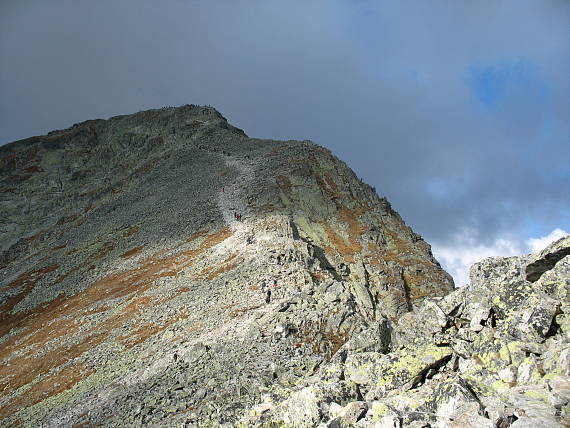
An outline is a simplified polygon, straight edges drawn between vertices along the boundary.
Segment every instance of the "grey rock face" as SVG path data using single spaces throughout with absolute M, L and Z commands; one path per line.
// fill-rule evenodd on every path
M 570 254 L 570 246 L 568 242 L 570 237 L 566 237 L 560 239 L 554 244 L 532 257 L 526 267 L 526 279 L 531 282 L 537 281 L 543 273 L 552 269 L 557 262 Z
M 559 253 L 570 247 L 570 240 L 566 238 L 553 244 L 540 253 L 526 257 L 487 259 L 473 266 L 471 273 L 472 282 L 469 288 L 459 289 L 443 297 L 427 299 L 413 311 L 402 316 L 392 327 L 390 350 L 386 349 L 375 329 L 368 329 L 350 339 L 336 354 L 341 357 L 321 366 L 309 385 L 280 391 L 281 400 L 272 401 L 264 408 L 254 407 L 254 411 L 242 419 L 242 426 L 339 426 L 368 428 L 387 427 L 531 427 L 564 427 L 570 424 L 570 256 L 559 259 L 534 282 L 526 281 L 529 264 L 545 266 L 552 253 Z M 304 391 L 321 391 L 304 402 L 314 408 L 312 425 L 285 418 L 292 406 L 303 406 L 297 400 Z M 353 407 L 368 409 L 350 421 L 339 418 L 341 410 Z M 339 397 L 339 391 L 347 392 Z
M 350 347 L 383 355 L 395 350 L 404 335 L 393 328 L 398 319 L 430 297 L 445 296 L 453 290 L 452 280 L 432 257 L 429 245 L 410 229 L 388 203 L 327 150 L 307 141 L 274 141 L 249 138 L 210 107 L 185 106 L 85 122 L 66 129 L 0 147 L 0 361 L 0 419 L 3 425 L 22 426 L 235 426 L 242 417 L 261 408 L 261 422 L 272 405 L 283 398 L 300 405 L 280 414 L 293 423 L 319 423 L 329 414 L 332 401 L 337 424 L 354 424 L 371 409 L 359 389 L 368 388 L 376 398 L 388 390 L 423 381 L 423 371 L 435 370 L 441 358 L 414 357 L 418 365 L 411 373 L 394 370 L 399 379 L 380 388 L 377 373 L 367 385 L 347 382 L 344 369 Z M 271 286 L 270 302 L 259 288 L 263 281 Z M 324 378 L 329 384 L 310 386 Z

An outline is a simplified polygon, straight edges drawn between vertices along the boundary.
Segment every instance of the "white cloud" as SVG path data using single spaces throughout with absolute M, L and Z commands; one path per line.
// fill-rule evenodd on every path
M 569 234 L 567 231 L 557 228 L 549 234 L 543 237 L 539 238 L 531 238 L 525 241 L 529 251 L 533 253 L 538 252 L 545 248 L 549 244 Z
M 498 256 L 504 257 L 537 252 L 541 250 L 549 244 L 568 234 L 569 233 L 559 228 L 557 228 L 547 235 L 539 238 L 530 238 L 524 241 L 514 238 L 504 239 L 498 239 L 490 245 L 476 244 L 476 240 L 474 231 L 469 229 L 465 229 L 456 236 L 452 245 L 444 246 L 433 245 L 433 252 L 435 256 L 446 270 L 452 275 L 457 286 L 461 287 L 467 285 L 469 281 L 469 268 L 475 263 L 487 257 Z

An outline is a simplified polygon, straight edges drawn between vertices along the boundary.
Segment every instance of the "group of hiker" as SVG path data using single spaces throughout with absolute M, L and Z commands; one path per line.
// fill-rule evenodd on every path
M 260 288 L 261 290 L 265 295 L 265 301 L 266 303 L 270 303 L 272 291 L 272 287 L 274 289 L 278 287 L 277 282 L 278 281 L 274 280 L 272 286 L 269 286 L 264 280 L 262 283 Z
M 238 212 L 234 212 L 234 219 L 237 221 L 242 221 L 242 215 L 237 213 Z

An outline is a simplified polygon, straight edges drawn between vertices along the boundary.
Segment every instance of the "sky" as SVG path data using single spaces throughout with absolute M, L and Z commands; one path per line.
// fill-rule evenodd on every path
M 427 1 L 345 0 L 244 0 L 166 0 L 159 2 L 147 0 L 5 0 L 0 3 L 0 144 L 66 127 L 80 121 L 187 103 L 213 105 L 232 123 L 253 137 L 281 139 L 310 139 L 330 149 L 381 195 L 387 197 L 406 222 L 432 245 L 435 254 L 460 285 L 466 283 L 469 265 L 484 256 L 524 254 L 570 230 L 570 0 L 437 0 Z

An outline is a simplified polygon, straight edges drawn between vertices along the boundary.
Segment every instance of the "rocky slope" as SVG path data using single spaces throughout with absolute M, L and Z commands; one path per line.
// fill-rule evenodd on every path
M 212 108 L 185 105 L 84 123 L 0 147 L 0 421 L 3 426 L 65 427 L 96 426 L 217 426 L 289 424 L 311 426 L 332 418 L 346 403 L 360 415 L 371 408 L 391 389 L 386 384 L 376 385 L 375 379 L 391 369 L 396 389 L 401 375 L 389 362 L 402 356 L 405 365 L 429 359 L 429 372 L 458 361 L 460 351 L 453 351 L 450 344 L 432 343 L 421 335 L 409 311 L 425 302 L 421 310 L 454 290 L 452 280 L 432 257 L 430 247 L 401 220 L 388 203 L 328 151 L 308 141 L 274 141 L 249 138 Z M 269 304 L 259 289 L 262 282 L 278 282 Z M 312 411 L 289 417 L 286 409 L 303 409 L 310 403 Z M 488 333 L 485 327 L 464 340 L 469 344 Z M 340 392 L 330 395 L 327 388 L 331 381 Z M 425 377 L 423 365 L 413 376 Z M 413 349 L 414 355 L 403 357 L 404 349 Z M 420 343 L 412 346 L 414 330 Z M 450 333 L 447 323 L 440 336 Z
M 394 323 L 388 320 L 373 322 L 368 329 L 352 337 L 337 352 L 330 362 L 323 364 L 315 375 L 307 378 L 294 388 L 273 387 L 241 422 L 241 426 L 260 426 L 392 428 L 408 427 L 477 428 L 505 428 L 570 427 L 570 236 L 553 244 L 537 255 L 487 259 L 472 266 L 470 286 L 455 291 L 444 297 L 430 298 Z

